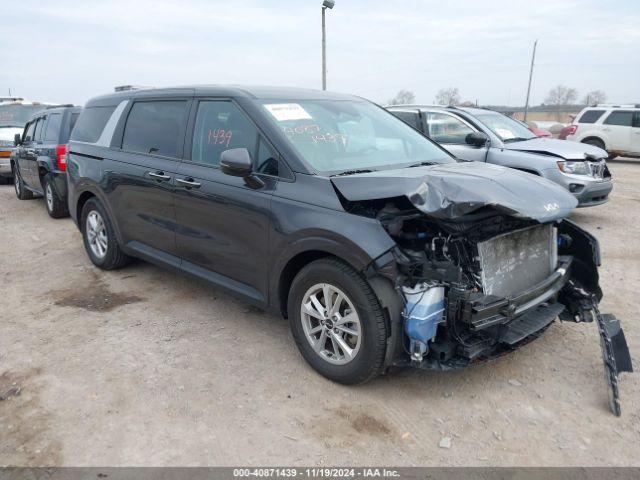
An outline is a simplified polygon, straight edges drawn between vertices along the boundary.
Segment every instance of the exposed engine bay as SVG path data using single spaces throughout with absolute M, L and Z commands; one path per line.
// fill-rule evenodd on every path
M 566 321 L 598 323 L 606 375 L 609 384 L 611 410 L 620 415 L 617 374 L 622 371 L 631 371 L 631 360 L 620 324 L 612 315 L 601 315 L 598 308 L 602 293 L 598 283 L 599 247 L 596 239 L 570 221 L 558 219 L 546 222 L 512 216 L 488 205 L 451 219 L 434 218 L 417 209 L 407 197 L 396 197 L 391 199 L 344 202 L 345 209 L 352 213 L 377 219 L 396 243 L 393 252 L 394 273 L 384 272 L 403 299 L 402 332 L 398 336 L 394 364 L 433 369 L 453 369 L 496 358 L 540 336 L 556 318 Z

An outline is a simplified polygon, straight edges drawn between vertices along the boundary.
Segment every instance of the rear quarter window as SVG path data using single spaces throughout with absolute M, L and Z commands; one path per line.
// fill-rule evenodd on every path
M 609 125 L 628 126 L 628 127 L 632 126 L 634 111 L 617 111 L 612 112 L 604 121 L 603 123 Z
M 114 106 L 108 106 L 104 107 L 90 107 L 86 108 L 81 112 L 73 129 L 70 139 L 74 141 L 93 143 L 97 142 L 105 126 L 116 107 Z
M 580 118 L 579 117 L 578 123 L 583 123 L 592 124 L 596 122 L 597 120 L 601 118 L 605 111 L 603 110 L 589 110 L 584 112 Z
M 183 140 L 180 135 L 182 127 L 186 122 L 188 102 L 180 100 L 178 101 L 169 100 L 165 101 L 139 101 L 133 104 L 128 116 L 124 129 L 122 148 L 125 151 L 159 155 L 171 157 L 177 157 L 180 143 Z
M 44 137 L 44 142 L 57 142 L 59 137 L 61 122 L 62 115 L 58 113 L 54 113 L 49 115 Z

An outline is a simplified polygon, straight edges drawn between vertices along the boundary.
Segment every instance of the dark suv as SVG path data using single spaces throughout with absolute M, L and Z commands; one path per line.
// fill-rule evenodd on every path
M 68 217 L 66 172 L 67 142 L 82 107 L 67 105 L 46 108 L 33 116 L 26 124 L 22 135 L 17 134 L 14 142 L 16 146 L 11 162 L 14 180 L 15 191 L 18 198 L 22 200 L 32 199 L 36 195 L 43 195 L 45 199 L 45 206 L 49 215 L 54 218 Z
M 598 276 L 599 253 L 597 240 L 566 219 L 578 202 L 564 189 L 544 179 L 504 167 L 455 160 L 450 154 L 385 110 L 361 98 L 309 90 L 212 86 L 126 92 L 94 98 L 84 107 L 70 141 L 68 157 L 69 211 L 83 233 L 85 249 L 94 265 L 107 270 L 122 267 L 132 256 L 199 277 L 248 301 L 289 318 L 293 335 L 304 358 L 322 375 L 345 384 L 365 381 L 391 365 L 413 365 L 425 368 L 456 368 L 500 355 L 536 337 L 560 314 L 567 319 L 583 319 L 589 301 L 601 298 Z

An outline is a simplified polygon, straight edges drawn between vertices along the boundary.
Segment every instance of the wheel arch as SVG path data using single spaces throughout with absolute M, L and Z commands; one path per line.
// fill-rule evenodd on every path
M 299 252 L 290 258 L 286 263 L 281 271 L 278 279 L 277 294 L 277 307 L 284 318 L 288 318 L 287 309 L 287 305 L 290 288 L 295 277 L 303 268 L 314 261 L 325 258 L 334 258 L 343 262 L 353 267 L 351 263 L 332 252 L 318 248 Z
M 73 219 L 81 230 L 82 231 L 81 221 L 82 219 L 82 211 L 86 202 L 95 197 L 101 204 L 108 214 L 116 236 L 116 238 L 122 245 L 122 236 L 115 216 L 108 202 L 104 197 L 104 194 L 96 187 L 90 184 L 83 185 L 79 194 L 77 194 L 77 200 L 75 200 L 75 215 L 71 213 Z
M 511 167 L 514 168 L 516 170 L 522 171 L 528 173 L 538 176 L 543 176 L 537 171 L 532 169 L 517 167 Z
M 594 140 L 600 142 L 605 150 L 607 150 L 607 144 L 605 140 L 601 137 L 596 135 L 590 135 L 586 136 L 580 140 L 580 143 L 586 143 L 590 140 Z

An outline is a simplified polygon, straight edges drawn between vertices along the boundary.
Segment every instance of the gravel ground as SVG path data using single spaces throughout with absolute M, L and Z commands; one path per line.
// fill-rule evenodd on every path
M 10 185 L 0 189 L 0 284 L 3 288 L 0 339 L 0 395 L 8 394 L 0 404 L 0 465 L 108 466 L 135 465 L 374 465 L 491 466 L 638 465 L 640 440 L 640 382 L 635 374 L 622 374 L 623 415 L 616 419 L 608 409 L 596 326 L 555 323 L 540 339 L 495 362 L 457 372 L 400 371 L 355 388 L 336 385 L 312 372 L 294 346 L 286 321 L 254 309 L 195 280 L 178 276 L 140 261 L 118 272 L 103 272 L 93 268 L 84 252 L 80 235 L 71 220 L 52 220 L 47 216 L 42 200 L 18 201 Z M 616 184 L 610 204 L 574 212 L 572 218 L 600 238 L 603 254 L 601 281 L 606 295 L 601 310 L 616 314 L 622 321 L 636 366 L 640 350 L 637 293 L 640 277 L 640 163 L 611 162 Z

